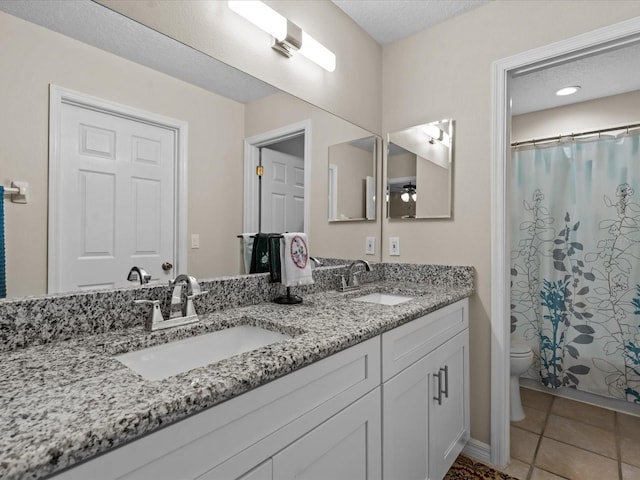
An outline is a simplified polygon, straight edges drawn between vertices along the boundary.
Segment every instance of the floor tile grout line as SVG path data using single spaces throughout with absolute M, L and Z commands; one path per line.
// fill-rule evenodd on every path
M 527 478 L 529 480 L 533 477 L 533 473 L 536 467 L 536 463 L 537 457 L 544 434 L 545 430 L 546 430 L 548 421 L 552 407 L 553 403 L 555 399 L 552 397 L 551 401 L 548 406 L 546 410 L 542 429 L 538 437 L 538 439 L 532 460 Z
M 553 413 L 553 407 L 557 398 L 565 398 L 551 394 L 547 394 L 552 398 L 546 411 L 535 407 L 539 405 L 527 405 L 531 408 L 545 413 L 542 430 L 539 434 L 534 431 L 514 425 L 512 426 L 526 432 L 538 435 L 538 439 L 532 460 L 525 478 L 529 480 L 533 479 L 535 468 L 558 476 L 562 478 L 566 478 L 537 465 L 539 455 L 542 441 L 545 438 L 555 441 L 593 455 L 596 455 L 605 459 L 615 461 L 617 466 L 619 480 L 624 480 L 622 466 L 622 437 L 620 425 L 619 426 L 621 412 L 594 405 L 597 408 L 609 411 L 613 413 L 613 428 L 608 428 L 600 424 L 596 424 L 572 417 L 563 415 L 561 411 Z M 546 436 L 550 418 L 552 414 L 565 419 L 583 424 L 587 426 L 592 427 L 611 432 L 614 438 L 615 453 L 610 456 L 575 445 L 568 440 L 565 441 Z M 582 403 L 574 399 L 574 402 Z
M 618 412 L 614 410 L 614 438 L 615 442 L 617 459 L 618 463 L 618 468 L 619 480 L 623 480 L 622 468 L 621 451 L 621 441 L 619 432 L 618 417 Z
M 584 451 L 589 453 L 609 460 L 618 461 L 620 456 L 617 447 L 615 453 L 613 457 L 600 452 L 594 451 L 564 440 L 549 436 L 544 435 L 544 431 L 541 435 L 542 435 L 546 438 L 565 445 L 570 446 L 576 449 Z M 614 444 L 616 447 L 618 442 L 617 440 L 616 433 L 609 430 L 605 429 L 583 422 L 567 417 L 561 417 L 561 418 L 574 421 L 575 422 L 601 429 L 602 430 L 608 433 L 613 433 L 614 437 Z M 546 424 L 545 426 L 545 432 L 546 430 Z

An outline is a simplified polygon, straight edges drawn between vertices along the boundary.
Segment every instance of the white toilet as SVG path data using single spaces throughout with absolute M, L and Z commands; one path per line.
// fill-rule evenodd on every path
M 525 373 L 532 363 L 533 353 L 531 349 L 528 345 L 521 343 L 512 343 L 510 349 L 510 420 L 515 423 L 522 420 L 526 417 L 521 402 L 519 378 L 524 373 Z

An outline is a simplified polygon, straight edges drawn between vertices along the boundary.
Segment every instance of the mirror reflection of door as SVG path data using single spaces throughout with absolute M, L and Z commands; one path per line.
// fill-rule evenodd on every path
M 152 123 L 151 118 L 139 119 L 122 112 L 99 110 L 62 101 L 59 124 L 53 127 L 55 136 L 60 139 L 57 181 L 54 191 L 58 193 L 51 210 L 52 218 L 57 218 L 59 227 L 50 254 L 50 292 L 56 292 L 128 286 L 127 274 L 133 265 L 146 270 L 154 280 L 164 279 L 170 273 L 161 269 L 164 262 L 175 264 L 175 228 L 174 217 L 177 152 L 175 130 Z
M 261 161 L 264 168 L 262 179 L 261 212 L 261 231 L 269 233 L 296 232 L 304 232 L 304 134 L 299 136 L 262 147 Z

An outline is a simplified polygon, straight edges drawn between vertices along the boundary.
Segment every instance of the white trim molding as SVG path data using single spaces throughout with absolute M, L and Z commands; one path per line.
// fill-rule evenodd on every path
M 473 459 L 481 462 L 487 464 L 491 464 L 491 460 L 490 456 L 491 450 L 490 445 L 472 438 L 467 442 L 462 452 L 465 455 Z
M 54 85 L 50 83 L 49 94 L 49 156 L 48 205 L 48 246 L 47 287 L 48 293 L 58 293 L 60 286 L 60 224 L 59 220 L 60 194 L 57 190 L 61 174 L 60 161 L 60 136 L 62 105 L 69 104 L 157 126 L 174 131 L 176 140 L 176 158 L 174 188 L 175 201 L 173 214 L 174 232 L 174 270 L 176 274 L 188 271 L 187 248 L 188 202 L 188 152 L 187 148 L 188 126 L 187 122 L 160 115 L 113 102 Z
M 304 232 L 309 238 L 310 212 L 310 189 L 312 158 L 312 121 L 308 119 L 244 139 L 244 183 L 243 206 L 243 232 L 248 233 L 257 232 L 258 226 L 258 205 L 259 201 L 258 184 L 258 178 L 255 172 L 260 163 L 259 148 L 304 134 Z
M 505 466 L 509 460 L 509 407 L 510 321 L 509 282 L 510 269 L 508 239 L 507 196 L 508 162 L 510 158 L 510 134 L 509 77 L 515 73 L 522 73 L 562 63 L 588 55 L 640 41 L 640 16 L 625 21 L 496 61 L 492 69 L 492 199 L 491 203 L 492 221 L 491 321 L 492 327 L 491 366 L 491 448 L 490 463 L 499 466 Z

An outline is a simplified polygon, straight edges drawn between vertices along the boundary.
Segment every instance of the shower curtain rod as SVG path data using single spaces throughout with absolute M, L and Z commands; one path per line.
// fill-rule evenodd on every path
M 613 131 L 624 130 L 628 133 L 630 129 L 640 128 L 640 123 L 635 123 L 621 126 L 594 130 L 555 136 L 510 143 L 512 147 L 518 147 L 524 145 L 550 142 L 554 141 L 558 141 L 562 139 L 569 138 L 572 140 L 577 137 L 581 137 Z

